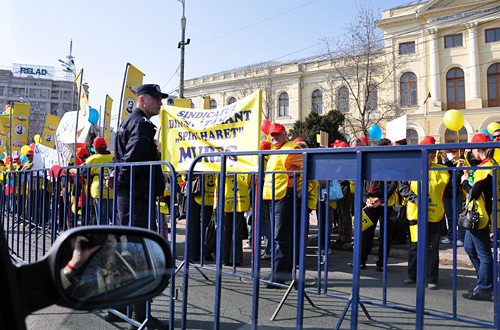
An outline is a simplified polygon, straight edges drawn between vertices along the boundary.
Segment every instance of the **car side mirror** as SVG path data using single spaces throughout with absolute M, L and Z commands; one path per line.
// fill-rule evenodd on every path
M 51 268 L 56 288 L 64 305 L 76 309 L 87 310 L 126 305 L 147 300 L 161 293 L 167 286 L 174 266 L 169 246 L 164 238 L 153 232 L 137 228 L 109 226 L 94 226 L 78 228 L 68 231 L 58 240 L 58 244 L 54 245 L 57 250 L 51 259 Z
M 38 262 L 20 266 L 16 272 L 20 283 L 30 283 L 20 287 L 25 315 L 54 303 L 79 310 L 87 310 L 109 308 L 143 302 L 161 293 L 167 286 L 174 271 L 174 264 L 169 245 L 164 238 L 152 231 L 134 227 L 106 226 L 85 226 L 66 231 L 57 239 L 45 257 Z

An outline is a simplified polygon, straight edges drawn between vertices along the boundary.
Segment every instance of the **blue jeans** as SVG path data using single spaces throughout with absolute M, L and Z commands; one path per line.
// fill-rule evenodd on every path
M 132 221 L 132 226 L 144 228 L 148 229 L 151 223 L 151 230 L 156 231 L 156 208 L 154 203 L 151 204 L 152 208 L 152 217 L 153 218 L 149 219 L 149 209 L 150 203 L 148 199 L 138 199 L 136 198 L 132 200 L 133 204 L 133 213 L 131 217 L 129 213 L 130 199 L 130 195 L 128 190 L 119 191 L 116 192 L 117 204 L 117 225 L 128 226 L 130 217 Z
M 466 230 L 465 236 L 464 247 L 477 273 L 477 288 L 479 292 L 486 293 L 491 293 L 493 286 L 493 262 L 489 232 L 489 227 L 481 230 Z
M 112 214 L 111 214 L 113 206 L 113 200 L 103 199 L 100 201 L 98 198 L 94 200 L 94 205 L 96 214 L 97 222 L 100 225 L 109 225 L 111 224 Z M 108 205 L 109 202 L 109 207 Z
M 264 237 L 265 249 L 265 253 L 270 254 L 271 252 L 272 239 L 271 234 L 270 210 L 270 200 L 262 200 L 261 205 L 261 209 L 260 216 L 258 219 L 260 222 L 260 234 Z M 249 244 L 253 247 L 253 237 L 254 225 L 253 221 L 249 228 Z

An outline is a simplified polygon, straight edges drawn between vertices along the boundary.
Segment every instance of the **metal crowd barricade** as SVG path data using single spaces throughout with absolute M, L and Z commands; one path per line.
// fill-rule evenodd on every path
M 322 217 L 322 212 L 326 213 L 324 229 L 319 229 L 318 236 L 326 237 L 322 246 L 318 246 L 317 265 L 316 263 L 317 283 L 315 290 L 306 289 L 305 267 L 308 219 L 307 198 L 294 198 L 294 203 L 300 203 L 300 214 L 294 214 L 293 224 L 300 223 L 300 233 L 294 241 L 293 254 L 293 279 L 280 304 L 281 305 L 292 289 L 296 289 L 298 294 L 297 302 L 296 327 L 303 328 L 304 298 L 309 299 L 313 307 L 314 295 L 321 295 L 347 301 L 337 324 L 338 329 L 349 310 L 351 314 L 350 326 L 354 330 L 357 326 L 359 306 L 370 320 L 369 306 L 373 306 L 415 313 L 415 324 L 417 329 L 424 328 L 424 316 L 430 316 L 487 327 L 496 327 L 500 324 L 498 278 L 498 258 L 497 233 L 493 234 L 494 266 L 494 310 L 493 321 L 479 320 L 473 317 L 459 316 L 457 312 L 457 283 L 456 242 L 453 247 L 453 303 L 451 312 L 427 310 L 425 306 L 427 226 L 427 221 L 419 221 L 418 225 L 416 298 L 414 307 L 390 301 L 387 294 L 391 289 L 390 275 L 387 270 L 387 238 L 384 243 L 382 285 L 381 299 L 368 299 L 360 297 L 360 289 L 364 285 L 360 275 L 362 203 L 362 185 L 365 180 L 382 181 L 421 181 L 418 193 L 418 219 L 426 219 L 427 207 L 428 183 L 429 170 L 444 170 L 452 172 L 451 177 L 456 179 L 455 168 L 434 169 L 428 166 L 428 154 L 430 150 L 468 148 L 472 145 L 454 144 L 447 145 L 429 145 L 347 148 L 225 153 L 209 153 L 198 156 L 194 161 L 187 175 L 187 184 L 189 188 L 195 174 L 196 163 L 208 157 L 219 157 L 221 168 L 217 180 L 220 184 L 217 189 L 218 199 L 217 206 L 219 210 L 223 208 L 224 182 L 227 175 L 231 173 L 227 166 L 229 157 L 238 157 L 258 154 L 259 158 L 259 169 L 255 174 L 259 179 L 251 188 L 257 190 L 252 199 L 253 212 L 258 215 L 262 206 L 263 177 L 269 173 L 264 168 L 264 157 L 274 154 L 287 153 L 299 153 L 303 155 L 303 171 L 285 172 L 296 178 L 302 175 L 302 186 L 294 185 L 294 196 L 300 189 L 302 197 L 308 195 L 307 181 L 314 180 L 326 182 L 327 188 L 329 180 L 347 180 L 354 181 L 354 237 L 352 279 L 352 286 L 350 294 L 346 295 L 333 294 L 328 291 L 333 287 L 328 278 L 328 239 L 330 235 L 329 207 L 322 211 L 318 209 L 318 218 Z M 221 266 L 220 243 L 222 239 L 221 222 L 221 215 L 217 212 L 217 252 L 215 265 L 204 264 L 202 252 L 200 263 L 188 259 L 184 266 L 184 289 L 181 328 L 187 328 L 188 310 L 189 268 L 193 267 L 199 271 L 207 270 L 215 272 L 214 330 L 219 327 L 221 300 L 222 274 L 253 279 L 252 310 L 252 328 L 257 329 L 259 317 L 258 313 L 260 284 L 267 283 L 282 286 L 279 282 L 274 284 L 272 271 L 270 281 L 262 278 L 260 263 L 260 242 L 261 230 L 259 221 L 254 222 L 254 244 L 252 245 L 251 274 L 243 272 L 233 264 L 231 272 Z M 384 237 L 388 238 L 388 211 L 386 202 L 384 209 Z M 188 197 L 187 221 L 190 221 L 189 205 L 193 201 Z M 187 243 L 193 233 L 188 230 L 185 237 Z M 295 263 L 295 254 L 299 251 L 299 262 Z M 497 226 L 496 210 L 492 225 Z M 388 200 L 387 184 L 383 196 Z M 274 211 L 274 196 L 271 205 L 271 215 Z M 456 207 L 454 206 L 454 224 L 456 224 Z M 454 190 L 453 206 L 457 197 Z M 186 243 L 185 256 L 189 252 Z M 330 202 L 326 194 L 326 205 Z M 318 196 L 321 190 L 320 184 L 318 188 Z M 273 317 L 279 312 L 279 306 Z M 490 146 L 482 143 L 482 147 Z M 235 235 L 233 231 L 233 245 Z M 495 192 L 493 199 L 497 198 Z

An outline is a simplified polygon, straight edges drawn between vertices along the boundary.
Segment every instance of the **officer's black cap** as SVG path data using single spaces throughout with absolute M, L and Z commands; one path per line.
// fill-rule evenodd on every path
M 138 87 L 137 92 L 137 96 L 144 95 L 142 94 L 147 94 L 153 97 L 160 97 L 163 99 L 167 98 L 169 94 L 163 93 L 162 94 L 161 89 L 159 85 L 155 84 L 145 84 Z

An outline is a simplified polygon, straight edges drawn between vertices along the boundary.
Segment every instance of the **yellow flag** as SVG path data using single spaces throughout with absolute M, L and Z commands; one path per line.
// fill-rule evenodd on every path
M 144 74 L 139 70 L 129 63 L 127 63 L 126 76 L 124 82 L 122 98 L 122 106 L 121 110 L 120 121 L 123 121 L 128 115 L 132 113 L 135 108 L 137 96 L 137 91 L 138 87 L 142 85 L 143 81 Z
M 8 136 L 9 130 L 9 119 L 10 115 L 0 115 L 0 153 L 6 152 L 7 150 L 7 145 L 9 142 Z
M 190 108 L 191 108 L 191 100 L 189 99 L 182 99 L 178 98 L 180 99 L 175 99 L 173 100 L 174 104 L 175 107 Z
M 105 106 L 105 111 L 103 128 L 104 132 L 104 137 L 108 145 L 109 145 L 110 125 L 112 106 L 113 100 L 109 95 L 106 95 Z
M 25 103 L 17 103 L 17 102 L 13 104 L 12 121 L 12 151 L 20 151 L 22 146 L 27 144 L 28 131 L 29 123 L 30 105 Z
M 44 126 L 40 143 L 44 145 L 53 149 L 55 145 L 55 135 L 58 125 L 59 125 L 60 117 L 55 115 L 47 114 L 46 117 Z
M 79 102 L 80 106 L 77 131 L 80 131 L 85 125 L 88 121 L 89 113 L 89 107 L 87 95 L 84 88 L 82 83 L 83 77 L 83 68 L 78 74 L 76 78 L 75 79 L 77 87 L 77 90 L 81 91 L 80 92 L 80 100 Z

